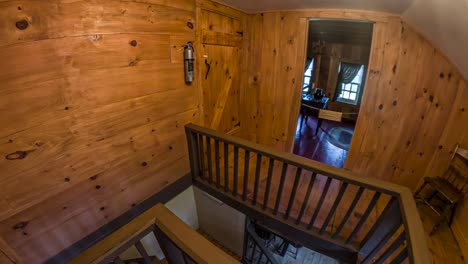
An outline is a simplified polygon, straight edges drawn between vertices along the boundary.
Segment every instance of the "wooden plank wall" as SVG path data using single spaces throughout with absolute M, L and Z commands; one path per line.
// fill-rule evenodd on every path
M 183 73 L 182 43 L 195 40 L 195 4 L 194 0 L 93 1 L 89 0 L 65 1 L 60 0 L 44 1 L 0 1 L 0 187 L 0 235 L 15 251 L 19 252 L 25 263 L 41 262 L 105 224 L 184 175 L 189 171 L 183 124 L 199 121 L 197 84 L 185 85 Z
M 332 43 L 325 43 L 321 49 L 315 44 L 308 44 L 308 56 L 312 56 L 310 54 L 320 54 L 320 65 L 319 80 L 316 86 L 323 89 L 325 95 L 330 98 L 334 98 L 337 84 L 339 66 L 341 61 L 365 65 L 365 72 L 367 69 L 369 58 L 370 46 L 366 45 L 354 44 Z M 348 113 L 355 113 L 359 112 L 361 100 L 359 100 L 357 105 L 347 104 L 341 102 L 330 100 L 328 103 L 328 109 L 330 110 Z M 357 115 L 344 115 L 343 118 L 353 120 L 357 120 Z M 362 98 L 362 92 L 359 97 Z
M 366 20 L 375 22 L 368 77 L 355 132 L 345 168 L 366 177 L 375 177 L 404 185 L 414 190 L 424 176 L 438 176 L 448 165 L 448 160 L 457 142 L 468 148 L 468 83 L 455 66 L 438 50 L 414 29 L 398 16 L 379 12 L 317 9 L 313 10 L 262 13 L 248 16 L 245 55 L 246 66 L 241 97 L 242 135 L 247 139 L 288 151 L 292 148 L 296 128 L 305 56 L 304 45 L 307 26 L 304 19 L 308 17 Z M 464 255 L 468 257 L 468 226 L 463 224 L 468 218 L 468 202 L 464 202 L 458 211 L 453 228 L 457 238 L 464 250 Z
M 465 87 L 464 79 L 453 65 L 427 41 L 398 16 L 379 12 L 331 10 L 309 10 L 305 11 L 275 12 L 251 15 L 249 24 L 248 72 L 245 79 L 246 93 L 241 102 L 247 113 L 245 137 L 264 144 L 276 146 L 285 150 L 290 150 L 293 142 L 300 100 L 301 77 L 304 67 L 304 33 L 306 28 L 304 21 L 305 17 L 351 19 L 375 21 L 373 41 L 369 66 L 369 74 L 358 120 L 357 126 L 345 168 L 365 176 L 381 178 L 414 188 L 423 175 L 434 154 L 439 148 L 438 144 L 450 115 L 457 92 Z

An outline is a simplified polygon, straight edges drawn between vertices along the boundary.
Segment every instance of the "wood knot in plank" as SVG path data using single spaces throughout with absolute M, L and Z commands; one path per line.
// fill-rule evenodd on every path
M 24 159 L 28 154 L 28 152 L 26 151 L 16 151 L 14 152 L 9 154 L 5 156 L 5 159 L 10 160 L 15 160 Z
M 16 224 L 12 227 L 15 230 L 27 228 L 25 227 L 30 223 L 27 221 L 22 221 Z
M 188 23 L 187 21 L 187 26 L 188 28 L 193 29 L 194 28 L 194 24 L 193 23 L 189 21 Z
M 130 45 L 134 47 L 137 46 L 137 41 L 135 40 L 133 40 L 129 42 Z
M 21 30 L 26 30 L 24 29 L 28 28 L 29 24 L 27 20 L 23 19 L 21 20 L 16 22 L 16 24 L 15 24 L 18 29 Z
M 94 35 L 88 36 L 88 39 L 93 42 L 94 42 L 98 41 L 102 39 L 102 35 L 98 34 Z

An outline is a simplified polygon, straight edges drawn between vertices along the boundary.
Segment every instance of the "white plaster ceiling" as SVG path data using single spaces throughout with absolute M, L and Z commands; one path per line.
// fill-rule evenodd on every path
M 368 10 L 381 11 L 399 14 L 426 37 L 433 45 L 441 50 L 449 59 L 453 63 L 458 67 L 466 79 L 468 79 L 468 0 L 219 0 L 223 3 L 250 13 L 278 10 L 312 8 L 335 8 Z

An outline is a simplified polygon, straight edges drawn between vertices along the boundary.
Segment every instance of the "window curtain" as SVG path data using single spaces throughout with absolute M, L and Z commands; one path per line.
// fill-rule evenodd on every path
M 346 63 L 341 63 L 340 66 L 340 71 L 338 75 L 337 87 L 336 87 L 334 99 L 335 100 L 338 98 L 342 91 L 342 84 L 347 84 L 351 82 L 356 76 L 358 73 L 362 65 L 358 64 Z

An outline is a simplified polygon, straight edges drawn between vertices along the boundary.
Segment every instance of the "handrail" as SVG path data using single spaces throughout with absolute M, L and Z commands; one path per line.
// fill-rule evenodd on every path
M 286 152 L 279 151 L 275 148 L 259 144 L 237 137 L 190 123 L 186 125 L 186 130 L 192 131 L 202 135 L 238 146 L 255 153 L 259 153 L 264 156 L 273 158 L 279 161 L 286 162 L 291 165 L 315 171 L 319 174 L 328 176 L 332 176 L 337 179 L 360 185 L 369 189 L 378 190 L 391 195 L 400 193 L 406 190 L 410 192 L 410 190 L 406 187 L 374 178 L 369 178 L 360 176 L 352 172 L 341 169 L 322 163 L 299 156 Z
M 362 262 L 367 263 L 373 261 L 382 262 L 393 256 L 394 261 L 409 259 L 410 263 L 423 264 L 432 263 L 425 235 L 415 202 L 409 189 L 405 187 L 373 178 L 365 178 L 348 171 L 336 168 L 239 138 L 192 124 L 187 124 L 186 130 L 192 174 L 194 184 L 202 186 L 211 186 L 214 192 L 218 192 L 237 201 L 241 201 L 271 217 L 282 218 L 281 220 L 304 230 L 303 225 L 307 212 L 306 208 L 311 208 L 310 201 L 311 192 L 321 192 L 320 198 L 309 219 L 306 231 L 310 235 L 333 241 L 339 245 L 354 245 L 360 254 Z M 364 201 L 365 193 L 373 194 L 362 215 L 349 235 L 342 237 L 347 222 L 360 203 Z M 330 221 L 344 203 L 343 201 L 351 202 L 341 223 L 336 230 L 329 230 Z M 372 227 L 363 234 L 364 227 L 377 204 L 387 201 L 385 208 L 378 216 Z M 272 180 L 274 172 L 275 165 L 281 164 L 281 177 L 279 181 Z M 319 176 L 326 179 L 325 185 L 316 191 L 314 184 Z M 329 187 L 338 180 L 339 194 L 329 194 Z M 327 206 L 324 202 L 328 196 L 335 196 L 331 206 Z M 292 188 L 288 189 L 284 187 L 287 178 L 294 182 Z M 295 195 L 300 189 L 307 194 L 302 200 Z M 301 180 L 309 179 L 309 186 L 298 186 Z M 294 205 L 302 205 L 298 214 L 293 213 Z M 319 220 L 322 211 L 327 212 L 326 217 Z M 351 187 L 355 187 L 359 190 L 351 195 Z M 272 194 L 273 186 L 278 188 L 277 194 Z M 268 169 L 262 169 L 263 163 L 268 163 Z M 287 204 L 287 209 L 281 208 L 282 204 Z M 261 202 L 258 197 L 265 194 Z M 269 202 L 274 201 L 273 206 Z
M 140 241 L 144 237 L 153 232 L 170 264 L 171 263 L 180 263 L 177 259 L 182 259 L 187 260 L 187 263 L 214 264 L 222 263 L 231 264 L 239 264 L 239 262 L 192 229 L 170 211 L 162 204 L 158 204 L 152 208 L 133 220 L 75 258 L 70 263 L 94 263 L 105 264 L 113 262 L 116 263 L 123 263 L 119 256 L 130 247 L 135 246 L 142 257 L 145 263 L 154 263 L 151 259 Z

